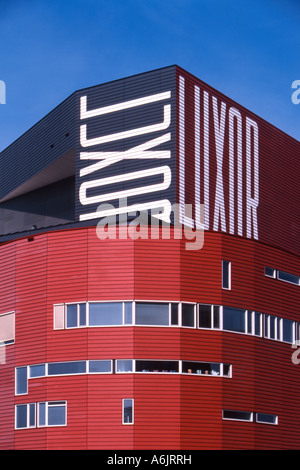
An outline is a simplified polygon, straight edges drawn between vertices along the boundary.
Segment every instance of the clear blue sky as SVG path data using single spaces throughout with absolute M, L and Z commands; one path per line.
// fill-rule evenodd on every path
M 0 79 L 6 82 L 6 105 L 0 104 L 0 152 L 74 91 L 78 89 L 169 65 L 177 64 L 292 136 L 299 140 L 300 134 L 300 106 L 292 103 L 292 82 L 300 79 L 300 0 L 71 0 L 0 0 Z

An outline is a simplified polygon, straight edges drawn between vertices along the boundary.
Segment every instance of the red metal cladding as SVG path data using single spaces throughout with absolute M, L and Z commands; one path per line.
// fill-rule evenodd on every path
M 278 449 L 297 448 L 300 425 L 297 395 L 300 384 L 298 365 L 291 361 L 293 350 L 290 344 L 261 337 L 226 331 L 175 326 L 111 326 L 71 328 L 55 330 L 53 320 L 53 304 L 93 301 L 151 301 L 190 302 L 237 307 L 274 315 L 296 321 L 299 308 L 299 287 L 264 276 L 264 266 L 299 272 L 299 260 L 295 255 L 260 242 L 206 231 L 202 250 L 186 250 L 185 240 L 168 239 L 164 240 L 98 240 L 95 227 L 47 232 L 36 236 L 32 242 L 25 238 L 0 246 L 2 272 L 10 273 L 2 280 L 7 284 L 2 294 L 2 312 L 16 310 L 16 343 L 0 347 L 6 353 L 0 364 L 0 415 L 0 448 L 5 449 L 251 449 L 273 448 Z M 126 359 L 199 361 L 232 365 L 232 377 L 218 377 L 190 374 L 123 373 L 66 375 L 30 378 L 28 382 L 28 394 L 14 395 L 14 367 L 45 363 L 99 359 L 109 360 Z M 14 404 L 67 401 L 67 421 L 65 426 L 18 429 L 14 426 Z M 221 419 L 223 409 L 277 415 L 278 425 Z M 122 424 L 122 399 L 134 399 L 134 424 Z M 224 290 L 221 283 L 223 258 L 232 261 L 231 290 Z

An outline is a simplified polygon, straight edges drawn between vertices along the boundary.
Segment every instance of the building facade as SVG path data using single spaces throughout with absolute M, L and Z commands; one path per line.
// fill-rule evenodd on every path
M 298 142 L 176 65 L 77 91 L 1 153 L 0 233 L 0 449 L 299 449 L 300 413 L 298 402 L 300 350 L 299 288 L 300 284 L 299 249 L 299 142 Z

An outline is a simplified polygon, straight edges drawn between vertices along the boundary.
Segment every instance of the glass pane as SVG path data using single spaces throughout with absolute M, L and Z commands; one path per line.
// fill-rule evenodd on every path
M 30 404 L 29 407 L 29 426 L 34 427 L 35 425 L 35 412 L 36 408 L 35 404 Z
M 124 306 L 125 310 L 125 324 L 132 324 L 132 303 L 130 302 L 126 302 Z
M 132 364 L 132 360 L 117 360 L 117 372 L 132 372 L 133 369 Z
M 162 304 L 156 303 L 158 304 L 148 303 L 136 303 L 136 325 L 169 325 L 169 304 Z
M 77 362 L 53 363 L 49 363 L 48 366 L 48 375 L 72 374 L 83 373 L 87 372 L 86 371 L 86 362 L 84 361 L 79 361 L 81 362 Z
M 182 304 L 182 326 L 190 327 L 194 327 L 194 305 L 192 304 Z
M 39 403 L 38 405 L 39 409 L 38 407 L 39 422 L 39 426 L 45 426 L 46 423 L 45 418 L 45 403 Z
M 213 309 L 213 327 L 216 329 L 220 328 L 219 316 L 220 307 L 218 306 L 214 306 Z
M 207 305 L 199 304 L 199 328 L 211 328 L 211 305 Z
M 248 334 L 252 334 L 252 313 L 253 312 L 249 311 L 247 313 L 247 332 Z
M 278 279 L 279 279 L 283 281 L 289 282 L 296 285 L 299 285 L 299 276 L 298 276 L 288 273 L 282 271 L 278 271 Z
M 275 339 L 275 317 L 273 316 L 269 316 L 269 337 L 273 339 Z
M 273 278 L 275 277 L 275 273 L 276 273 L 275 269 L 269 267 L 265 267 L 265 275 Z
M 223 376 L 230 376 L 230 365 L 226 364 L 223 364 Z
M 283 334 L 282 340 L 289 343 L 293 343 L 294 338 L 292 337 L 294 336 L 293 334 L 294 322 L 290 320 L 284 319 L 282 321 L 282 336 Z
M 277 416 L 275 415 L 268 414 L 262 413 L 257 413 L 257 419 L 256 417 L 257 422 L 267 423 L 272 424 L 276 424 L 277 420 Z
M 131 424 L 133 421 L 133 400 L 131 399 L 124 399 L 123 402 L 123 423 Z
M 73 304 L 71 305 L 67 305 L 67 328 L 76 327 L 77 327 L 77 304 Z
M 178 325 L 178 305 L 180 304 L 172 303 L 171 306 L 171 325 Z
M 201 362 L 187 361 L 183 361 L 182 364 L 182 372 L 185 373 L 195 374 L 214 375 L 220 375 L 220 364 L 218 363 L 209 363 Z
M 254 334 L 258 336 L 262 335 L 261 334 L 261 314 L 259 312 L 255 312 L 254 317 L 255 321 L 254 330 Z
M 28 392 L 27 370 L 27 367 L 21 367 L 16 369 L 16 394 L 27 394 Z
M 29 367 L 29 374 L 30 378 L 39 377 L 45 376 L 45 364 L 40 364 L 38 365 L 34 365 Z
M 223 418 L 230 419 L 238 420 L 251 421 L 252 419 L 252 415 L 250 412 L 238 411 L 223 410 Z
M 26 428 L 27 426 L 27 406 L 26 404 L 24 405 L 17 405 L 16 410 L 16 427 L 19 428 Z
M 240 309 L 233 308 L 227 307 L 223 307 L 223 329 L 228 331 L 232 331 L 245 333 L 245 311 Z
M 86 304 L 84 303 L 79 305 L 79 320 L 80 326 L 85 326 L 86 324 Z
M 122 317 L 122 303 L 121 302 L 117 303 L 89 303 L 89 326 L 115 325 L 122 325 L 123 322 Z
M 52 405 L 48 404 L 48 424 L 49 426 L 54 425 L 64 425 L 66 424 L 65 413 L 66 406 L 64 405 Z
M 178 361 L 148 361 L 136 360 L 136 372 L 165 372 L 174 373 L 179 371 Z
M 222 287 L 225 289 L 229 289 L 230 285 L 230 262 L 228 261 L 222 261 Z
M 94 361 L 93 360 L 89 361 L 89 372 L 92 373 L 110 373 L 111 371 L 111 361 L 109 360 L 98 360 Z

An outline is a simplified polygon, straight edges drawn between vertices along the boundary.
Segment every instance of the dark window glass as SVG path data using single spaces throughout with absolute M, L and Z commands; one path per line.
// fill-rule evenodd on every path
M 33 427 L 35 426 L 35 422 L 36 408 L 35 404 L 30 404 L 29 407 L 29 426 Z
M 45 413 L 46 406 L 45 403 L 40 403 L 38 404 L 39 408 L 39 426 L 45 426 L 46 422 Z
M 261 336 L 261 314 L 259 312 L 255 312 L 254 317 L 255 324 L 254 325 L 254 334 L 258 336 Z
M 252 415 L 250 412 L 240 411 L 223 410 L 223 418 L 228 419 L 240 420 L 247 421 L 251 421 L 252 419 Z
M 227 364 L 223 364 L 223 375 L 226 376 L 230 376 L 230 365 Z
M 223 329 L 228 331 L 232 331 L 245 333 L 245 312 L 244 310 L 228 307 L 223 307 Z
M 171 325 L 178 325 L 178 304 L 174 303 L 172 303 L 171 306 Z
M 140 303 L 136 303 L 136 325 L 169 325 L 169 304 Z
M 200 304 L 199 307 L 199 328 L 211 328 L 211 305 L 206 305 Z
M 276 270 L 272 268 L 268 267 L 265 267 L 265 274 L 266 276 L 274 278 L 275 276 Z
M 257 422 L 259 422 L 271 424 L 276 424 L 277 420 L 277 416 L 275 415 L 268 414 L 262 413 L 257 413 L 256 418 Z
M 71 305 L 67 305 L 67 328 L 76 327 L 77 327 L 77 304 L 73 304 Z
M 182 361 L 182 372 L 185 373 L 195 374 L 214 375 L 220 375 L 220 364 L 216 363 L 195 362 L 191 361 Z
M 192 304 L 182 304 L 182 326 L 189 327 L 194 327 L 194 305 Z
M 89 325 L 93 326 L 112 325 L 122 325 L 123 321 L 122 320 L 122 303 L 89 303 Z
M 24 405 L 17 405 L 16 410 L 16 427 L 19 428 L 26 428 L 27 426 L 27 406 L 26 404 Z
M 136 372 L 178 372 L 179 370 L 178 361 L 148 361 L 136 360 Z
M 29 367 L 29 374 L 30 378 L 40 377 L 45 376 L 45 364 L 40 364 L 38 365 L 34 365 Z
M 93 360 L 89 361 L 89 372 L 92 373 L 110 373 L 111 371 L 111 361 L 107 360 Z
M 283 271 L 278 271 L 278 279 L 284 281 L 289 282 L 296 285 L 299 285 L 299 276 L 294 275 Z
M 21 367 L 16 369 L 16 394 L 27 394 L 28 392 L 27 370 L 27 367 Z
M 85 361 L 82 361 L 78 362 L 52 363 L 48 364 L 48 375 L 58 375 L 69 374 L 86 373 L 86 363 Z
M 247 313 L 247 332 L 248 334 L 252 334 L 252 313 L 253 312 L 249 311 Z
M 132 324 L 132 303 L 130 302 L 126 302 L 125 305 L 125 324 Z
M 214 306 L 213 309 L 213 327 L 216 329 L 220 328 L 219 312 L 220 310 L 219 306 Z
M 86 324 L 86 305 L 84 302 L 83 304 L 79 304 L 79 322 L 80 326 L 85 326 Z
M 133 370 L 132 360 L 117 360 L 117 372 L 132 372 Z
M 293 337 L 294 322 L 290 320 L 284 319 L 282 321 L 282 340 L 289 343 L 293 343 L 294 338 Z
M 269 316 L 269 337 L 273 339 L 275 339 L 275 317 L 273 316 Z
M 66 412 L 66 407 L 65 403 L 51 404 L 50 402 L 48 405 L 48 425 L 50 426 L 65 425 L 66 423 L 66 416 L 65 410 Z
M 230 262 L 228 261 L 222 261 L 222 288 L 226 289 L 230 289 Z
M 131 399 L 124 399 L 123 402 L 123 423 L 126 424 L 132 424 L 133 422 L 133 400 Z

